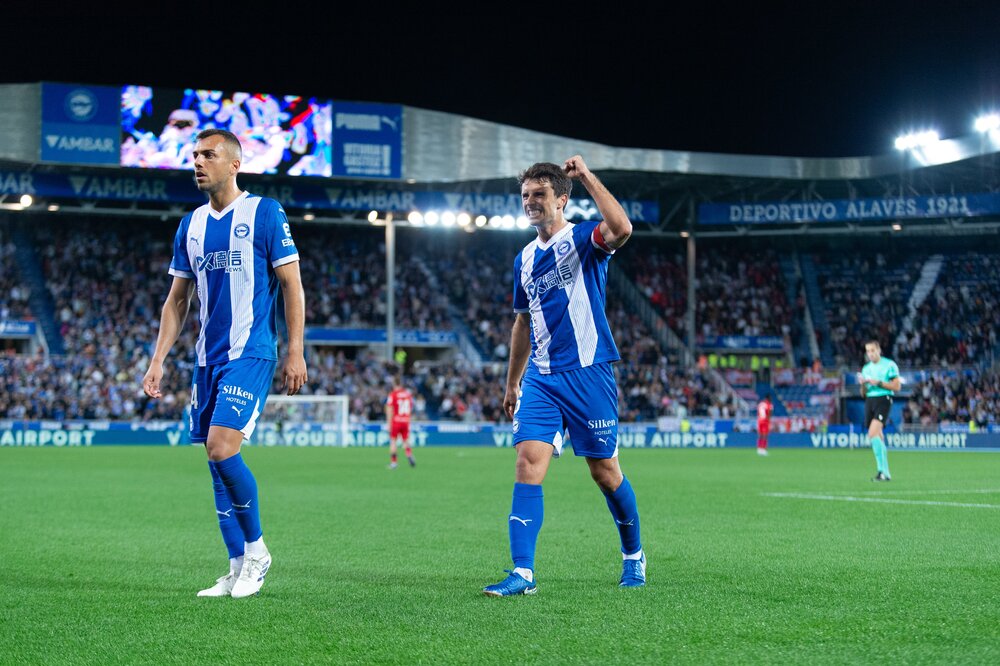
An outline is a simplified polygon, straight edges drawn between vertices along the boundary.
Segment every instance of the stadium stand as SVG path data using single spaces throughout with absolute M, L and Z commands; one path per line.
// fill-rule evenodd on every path
M 0 320 L 15 319 L 31 319 L 32 315 L 29 304 L 30 290 L 20 277 L 15 256 L 17 248 L 11 239 L 0 230 Z
M 971 371 L 938 370 L 928 373 L 927 377 L 912 387 L 912 395 L 904 411 L 905 424 L 923 427 L 932 427 L 941 424 L 971 424 L 973 428 L 984 428 L 997 424 L 1000 416 L 1000 375 L 994 370 L 983 372 Z
M 965 252 L 947 255 L 937 282 L 915 314 L 911 324 L 903 331 L 896 349 L 897 356 L 903 364 L 926 367 L 994 364 L 997 339 L 997 330 L 1000 325 L 1000 255 L 993 253 Z
M 776 252 L 761 249 L 751 253 L 732 247 L 716 246 L 708 253 L 699 253 L 696 262 L 698 297 L 696 320 L 697 335 L 704 336 L 747 335 L 754 336 L 788 336 L 793 334 L 794 303 L 789 304 L 785 282 Z M 671 251 L 644 244 L 643 252 L 637 253 L 624 264 L 627 272 L 674 331 L 681 331 L 687 306 L 687 277 L 685 256 L 678 250 Z
M 911 294 L 927 255 L 921 254 L 880 252 L 844 255 L 835 252 L 827 254 L 813 254 L 812 259 L 817 268 L 818 280 L 825 306 L 825 314 L 830 326 L 830 337 L 836 354 L 835 361 L 837 365 L 853 365 L 861 363 L 865 341 L 873 338 L 880 341 L 889 356 L 892 352 L 892 344 L 901 329 Z

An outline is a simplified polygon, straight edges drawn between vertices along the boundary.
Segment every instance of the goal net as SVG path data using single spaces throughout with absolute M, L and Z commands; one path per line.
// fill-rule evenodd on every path
M 270 394 L 267 399 L 265 409 L 258 422 L 264 444 L 273 445 L 310 446 L 347 446 L 350 440 L 349 395 L 296 395 Z

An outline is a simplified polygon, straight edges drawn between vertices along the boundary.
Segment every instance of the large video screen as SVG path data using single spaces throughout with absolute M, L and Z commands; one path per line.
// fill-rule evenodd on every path
M 131 85 L 123 87 L 121 102 L 122 121 L 121 166 L 128 167 L 174 169 L 193 169 L 192 152 L 197 134 L 204 129 L 214 128 L 230 130 L 239 138 L 244 151 L 240 172 L 331 177 L 332 105 L 330 101 L 304 97 L 210 90 L 177 90 Z

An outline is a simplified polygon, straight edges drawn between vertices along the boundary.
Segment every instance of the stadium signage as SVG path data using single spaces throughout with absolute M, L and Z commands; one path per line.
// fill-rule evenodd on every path
M 116 87 L 74 85 L 42 83 L 42 113 L 40 155 L 42 161 L 81 164 L 117 165 L 120 160 L 120 89 Z
M 887 446 L 891 448 L 908 449 L 938 449 L 967 448 L 969 434 L 965 433 L 886 433 L 885 437 Z M 833 433 L 831 434 L 811 434 L 813 448 L 871 448 L 865 433 Z
M 357 329 L 306 327 L 304 336 L 306 344 L 362 344 L 385 343 L 387 339 L 387 331 L 383 328 L 373 328 Z M 452 331 L 423 331 L 408 329 L 396 329 L 394 333 L 394 343 L 418 346 L 453 346 L 458 344 L 458 335 Z
M 36 330 L 36 324 L 34 321 L 16 320 L 0 320 L 0 338 L 29 338 L 34 337 Z
M 76 421 L 64 426 L 55 422 L 0 422 L 0 447 L 27 447 L 48 446 L 59 447 L 128 445 L 190 446 L 186 422 L 123 423 L 92 421 Z M 326 423 L 285 424 L 281 430 L 266 421 L 259 427 L 250 443 L 257 446 L 292 446 L 296 447 L 349 446 L 379 447 L 388 445 L 388 432 L 384 423 L 354 424 L 343 434 Z M 751 448 L 756 446 L 756 432 L 686 432 L 668 431 L 650 423 L 629 423 L 619 425 L 618 446 L 624 448 Z M 413 443 L 417 446 L 482 446 L 508 448 L 513 444 L 510 424 L 434 422 L 413 423 Z M 939 433 L 888 433 L 886 442 L 894 450 L 1000 450 L 1000 433 Z M 863 433 L 780 433 L 771 435 L 769 445 L 780 448 L 845 449 L 868 447 Z
M 784 339 L 779 336 L 707 336 L 699 339 L 699 346 L 706 349 L 743 350 L 773 350 L 780 351 L 784 350 Z
M 522 215 L 519 195 L 470 195 L 442 192 L 371 188 L 349 188 L 327 187 L 311 183 L 279 184 L 250 176 L 240 180 L 250 192 L 275 199 L 287 207 L 321 210 L 367 211 L 372 210 L 405 213 L 412 210 L 465 212 L 475 215 Z M 0 171 L 0 194 L 121 201 L 140 201 L 183 204 L 202 203 L 206 199 L 193 185 L 189 173 L 177 172 L 173 175 L 158 174 L 154 176 L 117 176 L 81 174 L 35 173 L 24 171 Z M 621 201 L 634 222 L 658 222 L 659 208 L 655 201 Z M 599 216 L 592 201 L 585 199 L 572 199 L 566 209 L 570 220 L 595 219 Z
M 892 197 L 818 202 L 760 202 L 749 204 L 703 204 L 699 206 L 698 220 L 700 224 L 773 224 L 823 222 L 855 222 L 966 217 L 976 217 L 1000 213 L 1000 194 L 987 193 L 941 196 Z
M 334 176 L 367 178 L 401 179 L 402 173 L 403 107 L 398 105 L 333 101 L 332 172 Z

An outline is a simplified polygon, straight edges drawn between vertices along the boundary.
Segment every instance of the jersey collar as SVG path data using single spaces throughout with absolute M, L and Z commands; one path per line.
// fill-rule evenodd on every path
M 546 250 L 559 241 L 563 239 L 563 237 L 572 232 L 575 225 L 574 223 L 567 223 L 565 227 L 558 232 L 546 242 L 542 242 L 540 239 L 536 238 L 537 247 L 542 250 Z
M 223 218 L 231 211 L 232 211 L 239 202 L 248 195 L 248 191 L 243 191 L 240 195 L 233 200 L 223 211 L 217 212 L 213 209 L 210 203 L 205 205 L 207 206 L 209 215 L 216 220 Z

